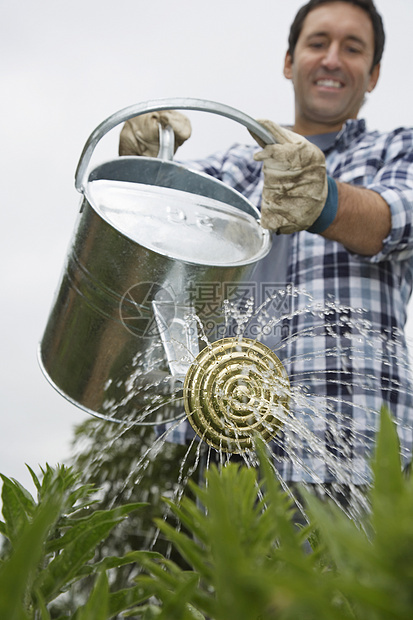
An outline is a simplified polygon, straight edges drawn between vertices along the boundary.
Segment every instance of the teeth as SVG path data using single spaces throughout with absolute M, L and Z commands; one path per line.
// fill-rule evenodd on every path
M 324 80 L 319 80 L 317 81 L 317 85 L 319 85 L 328 87 L 341 88 L 342 86 L 340 82 L 330 79 L 322 79 Z

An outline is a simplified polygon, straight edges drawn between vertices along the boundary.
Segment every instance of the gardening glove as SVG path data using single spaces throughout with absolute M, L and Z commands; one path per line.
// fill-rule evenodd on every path
M 254 135 L 255 139 L 264 149 L 254 155 L 254 160 L 263 162 L 264 182 L 261 209 L 261 225 L 265 228 L 284 234 L 305 230 L 317 233 L 323 232 L 331 223 L 336 215 L 338 206 L 337 187 L 335 181 L 327 176 L 325 158 L 321 150 L 303 137 L 270 121 L 258 121 L 273 134 L 278 144 L 265 145 Z
M 119 155 L 134 155 L 152 157 L 157 157 L 159 150 L 159 124 L 163 127 L 169 126 L 173 129 L 175 137 L 175 152 L 191 134 L 191 125 L 189 119 L 184 115 L 174 110 L 165 110 L 167 111 L 153 112 L 140 115 L 126 121 L 120 133 L 119 150 Z

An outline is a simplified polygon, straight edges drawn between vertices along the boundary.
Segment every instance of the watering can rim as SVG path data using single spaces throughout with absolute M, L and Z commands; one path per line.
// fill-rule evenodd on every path
M 105 162 L 89 171 L 89 164 L 95 148 L 100 139 L 109 131 L 119 124 L 131 118 L 147 113 L 159 110 L 174 109 L 183 109 L 212 112 L 238 122 L 245 126 L 249 131 L 254 133 L 267 144 L 276 142 L 274 136 L 262 125 L 249 116 L 232 107 L 215 102 L 202 99 L 186 98 L 171 98 L 173 99 L 153 100 L 140 103 L 124 108 L 113 114 L 100 124 L 92 133 L 86 142 L 77 167 L 75 178 L 76 189 L 83 195 L 87 202 L 107 223 L 111 223 L 100 208 L 95 208 L 94 201 L 90 200 L 89 183 L 93 173 L 105 166 L 127 160 L 136 160 L 137 164 L 142 165 L 146 162 L 158 162 L 158 165 L 180 168 L 188 174 L 200 177 L 224 188 L 227 193 L 235 197 L 237 202 L 242 203 L 238 208 L 251 217 L 260 225 L 260 211 L 245 196 L 224 182 L 200 171 L 194 170 L 182 163 L 177 163 L 172 161 L 174 135 L 171 127 L 164 131 L 160 131 L 160 151 L 157 158 L 151 158 L 139 156 L 122 156 Z M 266 230 L 262 228 L 262 250 L 259 254 L 232 264 L 234 265 L 247 265 L 261 259 L 268 253 L 271 243 L 271 234 Z M 131 239 L 126 231 L 122 231 L 125 237 Z M 183 260 L 192 265 L 192 260 Z M 220 202 L 227 207 L 229 203 Z M 193 264 L 200 264 L 199 259 Z M 156 251 L 154 247 L 147 248 Z M 169 253 L 163 253 L 166 257 Z M 192 191 L 193 196 L 197 193 Z
M 228 214 L 235 213 L 243 219 L 256 222 L 257 230 L 261 229 L 261 248 L 259 253 L 250 257 L 231 262 L 227 267 L 235 267 L 246 266 L 256 262 L 267 255 L 271 247 L 271 232 L 260 227 L 259 222 L 260 214 L 258 209 L 241 194 L 221 181 L 218 183 L 242 200 L 249 210 L 248 211 L 209 196 L 197 195 L 210 206 L 216 206 L 218 211 L 222 211 Z M 92 182 L 85 187 L 83 192 L 85 201 L 90 209 L 109 226 L 113 227 L 114 223 L 107 215 L 104 210 L 98 206 L 93 198 Z M 215 264 L 211 265 L 210 259 L 202 261 L 199 257 L 195 260 L 176 256 L 170 252 L 162 249 L 161 253 L 166 259 L 174 261 L 179 260 L 180 263 L 191 265 L 220 267 L 225 265 Z M 138 240 L 125 230 L 116 225 L 117 234 L 143 247 L 151 252 L 159 253 L 159 248 L 151 245 L 148 241 Z M 193 193 L 179 189 L 160 186 L 155 186 L 159 193 L 167 192 L 175 198 L 181 195 L 198 196 Z M 218 181 L 206 174 L 183 167 L 185 171 L 212 181 L 217 185 Z M 154 188 L 153 185 L 131 182 L 130 185 L 136 185 L 143 192 Z M 155 158 L 138 157 L 134 158 L 126 156 L 130 159 L 135 159 L 143 163 L 147 161 L 153 162 L 160 161 Z M 180 167 L 176 162 L 161 162 L 165 165 Z M 109 160 L 100 165 L 110 164 L 114 160 Z M 94 179 L 98 181 L 107 179 Z M 85 203 L 82 203 L 82 211 Z
M 200 170 L 193 168 L 185 162 L 182 162 L 152 157 L 142 156 L 124 155 L 126 156 L 119 156 L 114 159 L 108 159 L 101 162 L 90 171 L 87 180 L 87 184 L 81 191 L 87 199 L 88 192 L 90 183 L 97 180 L 104 180 L 92 177 L 100 170 L 112 164 L 118 164 L 122 162 L 128 162 L 145 163 L 151 166 L 160 166 L 181 169 L 190 175 L 201 177 L 206 181 L 223 188 L 229 194 L 233 194 L 238 200 L 246 205 L 249 209 L 243 211 L 258 220 L 260 219 L 260 211 L 253 203 L 240 192 L 226 183 Z M 184 190 L 190 194 L 197 195 L 192 190 Z M 137 185 L 144 184 L 139 181 L 134 181 Z M 180 191 L 176 188 L 170 188 L 176 191 Z M 160 185 L 155 187 L 168 187 Z M 219 201 L 219 199 L 209 199 Z

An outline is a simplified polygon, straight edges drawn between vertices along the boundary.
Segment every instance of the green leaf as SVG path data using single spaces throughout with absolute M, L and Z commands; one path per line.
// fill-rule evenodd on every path
M 375 456 L 372 466 L 374 477 L 374 490 L 372 494 L 373 500 L 381 500 L 386 497 L 391 505 L 395 498 L 397 501 L 403 491 L 404 485 L 400 455 L 400 446 L 395 424 L 388 410 L 383 406 L 380 415 L 380 428 L 377 436 Z
M 97 510 L 93 512 L 85 517 L 73 519 L 64 519 L 64 525 L 67 529 L 63 535 L 56 539 L 50 541 L 47 546 L 47 552 L 56 552 L 66 547 L 71 543 L 87 532 L 100 525 L 109 521 L 113 522 L 112 527 L 129 514 L 134 511 L 141 508 L 146 504 L 138 503 L 129 504 L 110 510 Z
M 110 618 L 131 608 L 136 605 L 149 599 L 153 592 L 153 588 L 148 589 L 139 583 L 138 585 L 127 588 L 110 593 L 109 598 L 109 618 Z
M 175 591 L 183 583 L 194 574 L 192 571 L 184 571 L 173 562 L 162 558 L 160 561 L 155 561 L 148 557 L 143 556 L 140 563 L 150 575 L 150 576 L 140 574 L 135 580 L 138 585 L 146 595 L 142 600 L 155 596 L 162 598 L 165 590 Z M 193 604 L 198 608 L 203 610 L 209 617 L 214 617 L 213 610 L 213 602 L 211 596 L 199 588 L 193 595 Z
M 109 599 L 109 587 L 106 572 L 101 572 L 96 579 L 95 585 L 87 603 L 83 607 L 78 610 L 78 620 L 105 620 L 109 617 L 108 613 Z
M 33 482 L 35 486 L 38 493 L 40 492 L 41 488 L 41 483 L 32 468 L 27 464 L 26 465 L 26 466 L 31 476 Z
M 3 481 L 2 493 L 3 511 L 5 522 L 4 532 L 11 542 L 13 546 L 18 539 L 24 527 L 27 525 L 29 517 L 32 515 L 35 508 L 35 503 L 29 492 L 16 481 L 0 474 Z
M 372 557 L 372 546 L 364 530 L 347 516 L 342 510 L 331 501 L 324 502 L 303 489 L 303 495 L 306 501 L 313 526 L 317 526 L 319 543 L 328 549 L 328 554 L 332 565 L 344 573 L 352 573 L 356 572 L 369 563 L 374 561 Z
M 96 547 L 109 533 L 119 520 L 109 518 L 93 525 L 89 528 L 85 529 L 73 540 L 67 544 L 42 572 L 39 576 L 36 582 L 36 587 L 40 589 L 46 601 L 51 601 L 66 588 L 70 584 L 83 576 L 81 570 L 84 564 L 93 558 Z
M 180 504 L 176 504 L 168 498 L 163 497 L 162 499 L 169 507 L 182 525 L 188 528 L 195 538 L 203 542 L 207 541 L 205 529 L 207 518 L 204 512 L 201 511 L 194 501 L 187 497 L 182 497 Z M 196 495 L 202 491 L 197 487 L 191 484 L 191 480 L 189 483 Z
M 199 579 L 199 575 L 189 575 L 187 579 L 183 582 L 172 592 L 168 591 L 164 591 L 164 602 L 162 612 L 159 616 L 159 620 L 195 620 L 199 618 L 199 613 L 196 617 L 192 610 L 193 608 L 188 604 L 191 599 L 198 584 Z
M 35 594 L 35 598 L 37 602 L 37 606 L 40 612 L 40 620 L 51 620 L 51 618 L 47 608 L 44 600 L 40 592 L 36 592 Z
M 164 558 L 160 553 L 156 552 L 144 551 L 132 551 L 121 557 L 115 556 L 109 556 L 104 558 L 100 562 L 95 564 L 94 567 L 97 571 L 107 570 L 120 567 L 128 564 L 135 563 L 139 563 L 144 557 L 147 558 L 160 560 Z
M 25 610 L 26 602 L 30 601 L 33 579 L 43 556 L 43 546 L 51 528 L 58 516 L 60 509 L 61 496 L 57 495 L 49 498 L 38 508 L 31 524 L 27 523 L 22 529 L 18 540 L 10 557 L 1 564 L 0 569 L 0 609 L 0 617 L 9 620 L 20 620 L 28 618 Z
M 296 557 L 303 557 L 302 551 L 303 537 L 299 533 L 294 525 L 293 520 L 292 500 L 282 489 L 277 479 L 272 465 L 266 451 L 266 446 L 262 440 L 256 438 L 255 446 L 259 460 L 261 473 L 263 478 L 263 489 L 268 512 L 267 514 L 276 526 L 277 529 L 276 536 L 281 539 L 286 549 Z
M 143 605 L 129 610 L 123 614 L 123 617 L 132 617 L 136 619 L 138 617 L 143 620 L 153 620 L 159 617 L 161 613 L 161 609 L 157 606 L 150 604 L 146 604 L 148 605 Z M 205 620 L 203 616 L 201 620 Z
M 380 536 L 387 536 L 389 532 L 399 520 L 401 506 L 406 499 L 406 484 L 403 475 L 400 454 L 400 446 L 395 424 L 387 409 L 383 407 L 380 416 L 380 427 L 377 438 L 375 456 L 372 464 L 374 483 L 371 493 L 372 509 L 373 513 L 372 522 L 376 532 Z
M 96 547 L 102 540 L 106 538 L 115 525 L 131 512 L 141 507 L 140 503 L 127 505 L 107 511 L 97 511 L 85 519 L 81 519 L 60 538 L 56 541 L 56 545 L 61 551 L 52 561 L 39 576 L 35 586 L 41 590 L 46 601 L 52 600 L 70 584 L 83 576 L 82 569 L 84 564 L 93 558 Z M 49 550 L 55 546 L 51 543 Z
M 156 519 L 155 522 L 159 528 L 174 545 L 185 560 L 207 580 L 211 579 L 211 568 L 208 564 L 208 557 L 204 549 L 198 544 L 184 533 L 172 527 L 171 525 L 160 519 Z M 188 520 L 188 525 L 191 525 Z

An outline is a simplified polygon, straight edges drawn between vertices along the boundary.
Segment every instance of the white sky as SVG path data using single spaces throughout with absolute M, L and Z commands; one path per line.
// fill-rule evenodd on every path
M 30 486 L 24 463 L 33 466 L 61 463 L 68 454 L 74 426 L 87 415 L 64 400 L 45 382 L 37 363 L 37 347 L 47 319 L 78 212 L 79 195 L 74 188 L 74 172 L 85 141 L 95 127 L 114 112 L 133 103 L 168 97 L 193 97 L 222 102 L 257 118 L 269 118 L 284 124 L 292 121 L 293 98 L 290 84 L 281 76 L 289 25 L 304 0 L 209 0 L 203 3 L 192 0 L 119 0 L 113 3 L 106 0 L 22 0 L 3 0 L 0 11 L 0 43 L 2 95 L 0 99 L 1 149 L 0 153 L 2 222 L 1 233 L 1 273 L 0 472 Z M 412 0 L 376 0 L 385 22 L 387 41 L 380 82 L 363 110 L 370 127 L 386 130 L 401 125 L 413 125 L 411 59 Z M 238 140 L 251 140 L 245 129 L 229 120 L 204 113 L 190 113 L 194 134 L 179 156 L 187 158 L 205 155 Z M 116 157 L 118 130 L 114 129 L 96 150 L 96 161 Z

